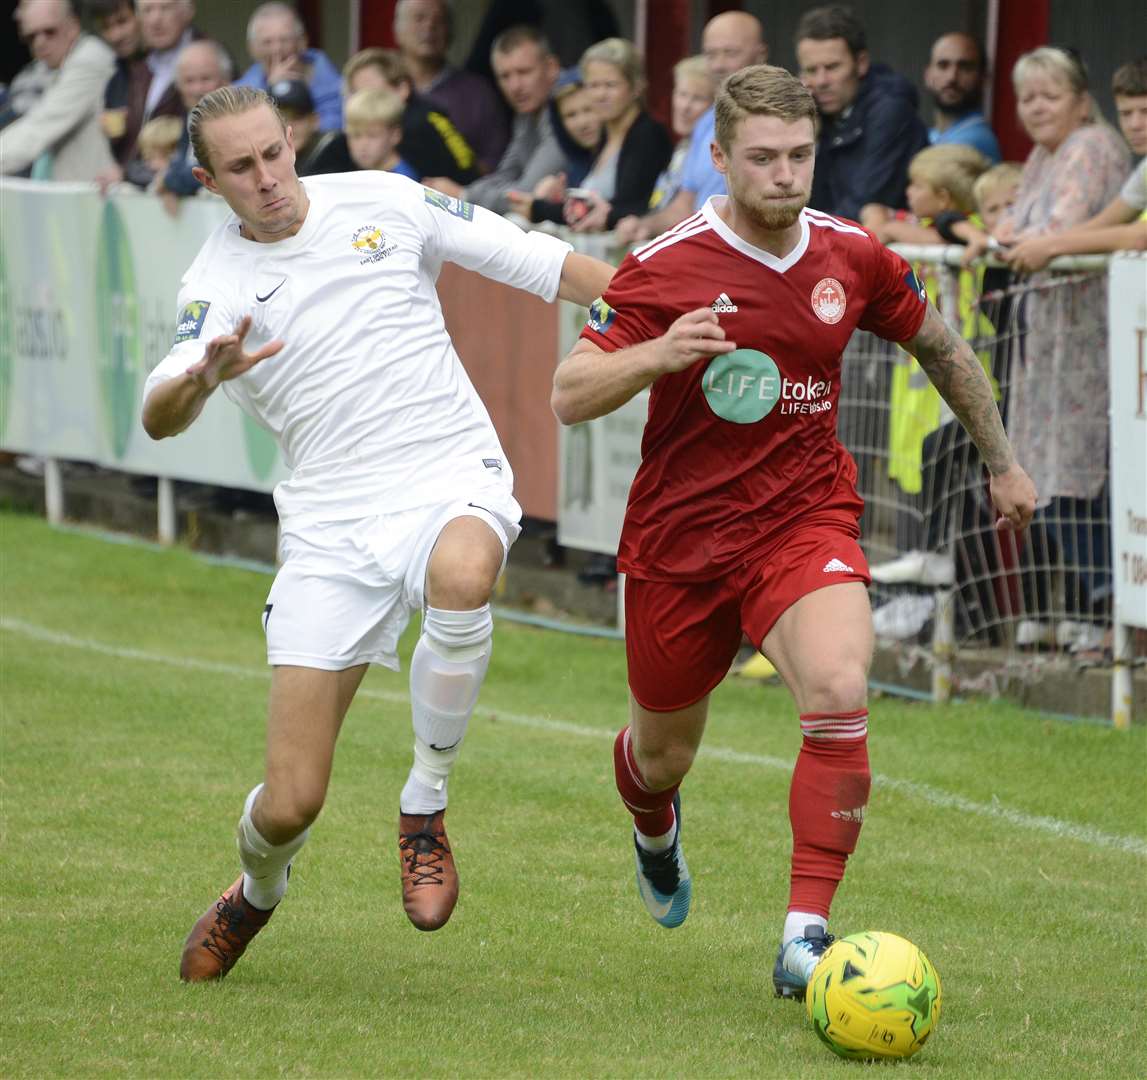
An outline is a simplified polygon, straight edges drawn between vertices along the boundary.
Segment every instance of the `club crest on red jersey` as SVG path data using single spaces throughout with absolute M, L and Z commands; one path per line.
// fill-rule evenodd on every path
M 837 323 L 843 318 L 847 305 L 847 298 L 843 287 L 837 279 L 830 277 L 824 277 L 815 285 L 811 293 L 811 302 L 812 310 L 821 321 L 829 325 Z

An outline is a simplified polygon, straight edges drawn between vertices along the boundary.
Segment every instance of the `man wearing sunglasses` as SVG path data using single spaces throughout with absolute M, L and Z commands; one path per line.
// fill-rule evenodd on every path
M 36 60 L 48 69 L 47 87 L 34 106 L 0 133 L 0 173 L 66 181 L 89 181 L 112 162 L 109 146 L 99 124 L 105 87 L 114 71 L 114 53 L 101 40 L 83 33 L 71 0 L 23 0 L 16 15 L 20 33 Z

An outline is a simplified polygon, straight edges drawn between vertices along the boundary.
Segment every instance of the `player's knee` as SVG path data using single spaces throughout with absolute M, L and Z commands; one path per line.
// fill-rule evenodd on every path
M 274 832 L 281 835 L 297 835 L 314 823 L 322 809 L 325 799 L 326 785 L 316 782 L 302 782 L 265 788 L 267 795 L 265 804 L 261 804 L 261 815 Z
M 865 665 L 858 663 L 841 663 L 826 667 L 817 672 L 811 686 L 806 688 L 807 711 L 830 713 L 851 712 L 865 707 L 867 700 L 867 671 Z
M 670 742 L 651 748 L 643 748 L 640 752 L 635 748 L 634 755 L 636 763 L 646 786 L 655 791 L 662 791 L 679 783 L 690 770 L 697 749 L 688 742 Z
M 428 574 L 428 600 L 432 607 L 459 611 L 479 608 L 488 603 L 501 566 L 500 560 L 496 564 L 485 552 L 475 551 L 458 556 L 443 564 L 432 568 Z

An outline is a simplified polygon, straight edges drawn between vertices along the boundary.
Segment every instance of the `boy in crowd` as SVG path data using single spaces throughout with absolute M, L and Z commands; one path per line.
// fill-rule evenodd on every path
M 382 89 L 363 89 L 353 94 L 345 104 L 346 131 L 349 153 L 356 167 L 360 169 L 395 172 L 415 180 L 421 177 L 399 154 L 398 147 L 402 139 L 403 99 L 396 94 Z
M 164 176 L 180 144 L 183 131 L 183 124 L 179 118 L 171 116 L 160 116 L 147 121 L 140 130 L 137 142 L 139 156 L 156 179 Z
M 363 89 L 387 90 L 403 100 L 401 156 L 422 177 L 444 177 L 465 185 L 478 178 L 478 162 L 473 150 L 445 112 L 437 106 L 432 106 L 414 91 L 412 80 L 400 55 L 392 49 L 368 48 L 352 56 L 343 69 L 345 96 L 349 98 Z
M 910 549 L 892 560 L 871 568 L 872 581 L 882 584 L 953 585 L 956 579 L 955 553 L 949 543 L 954 521 L 961 536 L 977 528 L 976 500 L 966 496 L 979 486 L 980 462 L 972 452 L 972 444 L 914 358 L 901 351 L 892 377 L 889 411 L 889 475 L 898 485 L 904 509 L 914 508 L 920 515 L 919 527 L 911 514 L 897 529 L 899 539 L 902 531 Z M 954 239 L 951 232 L 974 213 L 974 183 L 988 168 L 989 160 L 973 146 L 955 142 L 929 146 L 910 159 L 906 194 L 910 215 L 879 206 L 865 207 L 861 218 L 882 242 L 932 244 Z M 907 592 L 899 595 L 873 612 L 873 624 L 878 637 L 899 640 L 914 638 L 933 615 L 934 597 Z M 996 328 L 978 307 L 983 267 L 960 272 L 956 317 L 963 337 L 969 341 L 991 339 Z M 931 267 L 918 265 L 913 268 L 935 304 L 942 302 L 939 281 Z M 991 378 L 991 353 L 979 352 L 979 358 Z
M 1022 173 L 1022 166 L 1013 162 L 1002 162 L 983 173 L 976 180 L 973 186 L 973 195 L 976 207 L 976 212 L 985 230 L 990 233 L 999 222 L 1003 214 L 1014 202 L 1017 194 Z
M 909 165 L 906 194 L 910 215 L 894 211 L 887 207 L 871 204 L 862 209 L 861 220 L 883 243 L 941 243 L 944 237 L 938 228 L 967 218 L 974 210 L 973 184 L 989 167 L 989 160 L 976 149 L 966 144 L 950 143 L 928 147 L 915 155 Z

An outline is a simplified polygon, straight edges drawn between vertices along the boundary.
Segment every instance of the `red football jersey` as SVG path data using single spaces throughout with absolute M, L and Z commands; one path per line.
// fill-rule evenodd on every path
M 712 579 L 749 557 L 797 519 L 839 523 L 857 535 L 863 503 L 855 488 L 856 464 L 836 437 L 842 350 L 857 327 L 900 342 L 920 331 L 927 299 L 909 264 L 856 224 L 813 210 L 802 211 L 800 241 L 783 260 L 742 240 L 716 213 L 714 199 L 671 231 L 638 248 L 623 261 L 604 297 L 593 305 L 581 336 L 610 352 L 662 336 L 680 315 L 701 307 L 712 307 L 736 351 L 699 361 L 682 372 L 660 376 L 652 385 L 640 466 L 631 488 L 619 551 L 620 570 L 650 580 Z

